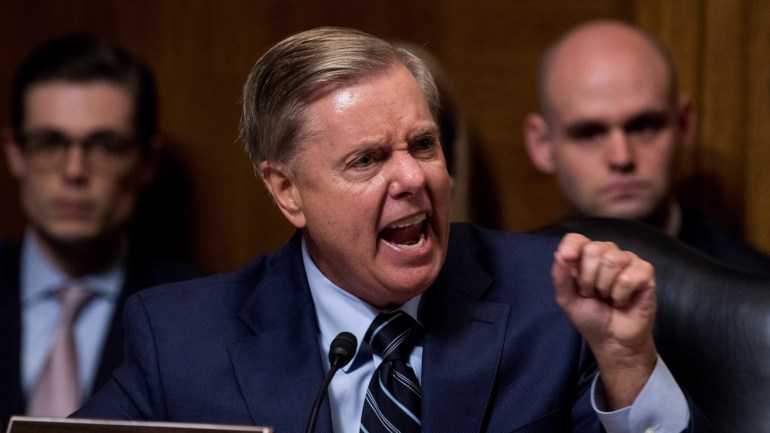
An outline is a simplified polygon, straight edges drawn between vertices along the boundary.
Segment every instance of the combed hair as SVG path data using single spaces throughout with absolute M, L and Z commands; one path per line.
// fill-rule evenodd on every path
M 109 41 L 82 34 L 73 34 L 58 38 L 40 47 L 29 56 L 19 69 L 12 88 L 11 117 L 12 126 L 18 133 L 23 128 L 25 113 L 25 97 L 30 88 L 36 85 L 57 81 L 62 81 L 83 84 L 99 81 L 105 81 L 126 88 L 132 94 L 134 101 L 134 118 L 136 134 L 141 143 L 146 144 L 157 131 L 158 98 L 154 78 L 148 67 L 133 57 L 126 51 Z
M 404 65 L 415 78 L 425 98 L 434 119 L 438 118 L 440 104 L 439 95 L 433 75 L 427 63 L 405 49 L 396 47 L 384 40 L 354 29 L 335 27 L 320 27 L 293 35 L 279 42 L 271 48 L 256 62 L 245 84 L 242 97 L 243 108 L 240 127 L 240 136 L 256 170 L 263 161 L 278 162 L 295 169 L 299 147 L 310 132 L 307 126 L 307 111 L 310 104 L 323 93 L 355 83 L 399 64 Z

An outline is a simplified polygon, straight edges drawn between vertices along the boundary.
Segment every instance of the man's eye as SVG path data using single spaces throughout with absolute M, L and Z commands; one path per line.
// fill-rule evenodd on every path
M 123 137 L 107 134 L 103 135 L 97 135 L 87 138 L 84 142 L 84 146 L 95 151 L 110 154 L 124 154 L 129 152 L 134 149 L 135 145 L 134 141 Z
M 373 156 L 369 154 L 365 154 L 358 157 L 352 162 L 351 166 L 357 168 L 362 168 L 367 167 L 373 164 L 374 162 L 374 158 Z
M 47 134 L 39 134 L 31 135 L 25 138 L 26 143 L 29 150 L 36 152 L 56 151 L 69 147 L 69 140 L 61 134 L 49 133 Z
M 431 154 L 435 153 L 438 143 L 439 143 L 437 139 L 433 137 L 424 137 L 414 141 L 410 147 L 411 152 L 414 154 L 423 154 L 421 155 Z
M 432 149 L 435 145 L 435 141 L 431 138 L 424 138 L 417 141 L 416 146 L 417 149 L 422 150 Z
M 591 141 L 601 137 L 606 132 L 606 128 L 600 125 L 596 124 L 587 124 L 583 125 L 578 125 L 569 129 L 568 134 L 571 138 L 577 141 Z
M 642 138 L 651 138 L 664 128 L 667 123 L 666 117 L 662 115 L 647 115 L 634 119 L 626 125 L 625 129 L 628 134 Z

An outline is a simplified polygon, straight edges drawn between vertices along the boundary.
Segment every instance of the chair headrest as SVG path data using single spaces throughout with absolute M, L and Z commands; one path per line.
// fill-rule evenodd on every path
M 594 240 L 610 241 L 650 262 L 655 267 L 658 307 L 655 328 L 655 339 L 659 352 L 679 383 L 720 431 L 743 432 L 770 431 L 770 320 L 770 276 L 736 268 L 711 258 L 672 237 L 639 222 L 605 218 L 580 218 L 562 221 L 535 231 L 539 234 L 558 236 L 571 232 L 581 233 Z

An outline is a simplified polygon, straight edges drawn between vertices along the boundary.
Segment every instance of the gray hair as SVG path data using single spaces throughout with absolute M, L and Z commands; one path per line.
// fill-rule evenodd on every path
M 263 161 L 283 163 L 291 169 L 295 168 L 300 145 L 310 132 L 306 126 L 308 107 L 321 92 L 352 84 L 399 64 L 404 65 L 415 78 L 425 98 L 434 119 L 438 118 L 440 107 L 439 95 L 433 74 L 426 62 L 403 48 L 398 48 L 384 40 L 354 29 L 334 27 L 320 27 L 293 35 L 279 42 L 267 51 L 254 65 L 245 84 L 242 97 L 243 107 L 240 128 L 240 137 L 244 141 L 246 150 L 256 170 Z

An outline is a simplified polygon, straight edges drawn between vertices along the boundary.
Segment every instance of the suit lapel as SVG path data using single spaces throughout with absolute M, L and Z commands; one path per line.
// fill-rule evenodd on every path
M 91 394 L 99 390 L 110 378 L 114 369 L 121 365 L 123 357 L 123 350 L 124 332 L 122 324 L 122 309 L 128 296 L 135 291 L 124 288 L 120 292 L 109 326 L 106 339 L 100 355 L 100 360 L 96 371 Z
M 19 248 L 5 245 L 0 242 L 0 303 L 0 320 L 3 324 L 0 328 L 0 349 L 2 353 L 0 357 L 0 431 L 3 431 L 10 415 L 24 414 L 26 403 L 22 392 L 20 354 L 21 350 L 21 312 L 22 306 L 20 300 L 19 266 L 20 252 Z
M 509 305 L 480 300 L 493 281 L 468 248 L 468 242 L 455 237 L 441 274 L 423 298 L 420 316 L 427 330 L 424 342 L 422 376 L 423 400 L 423 433 L 440 433 L 451 431 L 482 432 L 501 357 L 509 311 Z M 230 346 L 230 353 L 237 379 L 254 423 L 273 426 L 280 433 L 301 433 L 305 429 L 310 410 L 323 379 L 324 370 L 317 338 L 318 333 L 316 316 L 301 258 L 300 238 L 297 234 L 290 244 L 277 252 L 239 316 L 254 335 Z M 320 411 L 316 432 L 332 433 L 328 398 Z
M 439 277 L 423 299 L 422 315 L 427 331 L 424 343 L 422 374 L 423 406 L 423 433 L 437 433 L 451 431 L 474 432 L 482 431 L 501 357 L 509 311 L 509 305 L 484 301 L 479 299 L 493 281 L 482 268 L 464 241 L 455 248 L 451 247 L 445 264 Z
M 126 266 L 126 278 L 121 288 L 109 326 L 106 339 L 101 352 L 98 366 L 91 391 L 92 394 L 99 390 L 112 376 L 113 371 L 120 366 L 123 360 L 124 339 L 123 318 L 123 308 L 128 297 L 146 288 L 167 282 L 184 280 L 196 276 L 192 269 L 172 259 L 163 258 L 145 249 L 138 249 L 133 246 L 129 248 Z
M 237 379 L 252 418 L 255 424 L 272 426 L 276 431 L 284 433 L 300 433 L 304 431 L 315 398 L 324 376 L 315 312 L 301 258 L 300 239 L 297 234 L 289 245 L 278 251 L 239 315 L 244 324 L 251 329 L 254 335 L 242 341 L 232 344 L 229 349 Z M 319 414 L 316 432 L 331 433 L 330 410 L 327 399 Z

